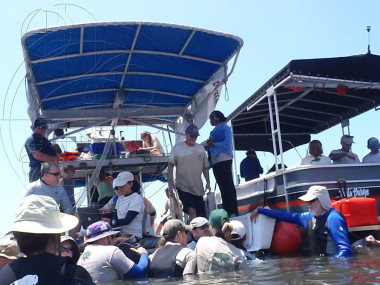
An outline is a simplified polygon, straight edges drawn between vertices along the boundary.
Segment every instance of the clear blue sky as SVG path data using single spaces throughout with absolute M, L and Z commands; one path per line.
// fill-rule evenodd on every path
M 249 96 L 292 59 L 346 56 L 367 53 L 367 38 L 366 25 L 372 25 L 371 48 L 373 54 L 380 54 L 380 1 L 331 0 L 311 1 L 259 1 L 255 0 L 237 1 L 179 1 L 153 0 L 119 1 L 115 0 L 101 1 L 71 1 L 66 6 L 57 5 L 60 1 L 9 1 L 1 8 L 1 34 L 3 38 L 0 55 L 1 120 L 0 175 L 2 200 L 0 208 L 0 234 L 6 231 L 11 224 L 22 192 L 27 182 L 28 160 L 25 156 L 23 145 L 26 139 L 31 133 L 29 120 L 26 112 L 27 106 L 23 78 L 25 71 L 20 41 L 22 34 L 32 29 L 45 27 L 47 18 L 47 26 L 89 22 L 114 21 L 139 21 L 171 23 L 197 27 L 233 34 L 242 38 L 244 42 L 235 70 L 228 83 L 228 98 L 222 96 L 216 108 L 228 115 Z M 355 136 L 355 144 L 353 149 L 361 158 L 367 153 L 366 144 L 367 139 L 372 136 L 380 137 L 378 125 L 380 114 L 373 110 L 351 121 L 351 134 Z M 339 138 L 342 134 L 339 126 L 312 138 L 321 140 L 327 154 L 333 149 L 339 147 Z M 299 164 L 300 159 L 295 151 L 290 151 L 285 156 L 287 166 Z M 273 163 L 273 158 L 270 154 L 260 155 L 260 159 L 264 168 L 270 167 Z M 200 141 L 206 139 L 211 129 L 209 124 L 201 130 Z M 147 189 L 147 196 L 159 190 L 160 186 L 150 185 Z M 303 157 L 306 153 L 306 145 L 297 149 Z M 162 198 L 156 200 L 159 213 L 162 209 Z M 240 152 L 237 156 L 238 164 L 245 155 Z M 47 16 L 43 10 L 50 11 Z M 40 9 L 36 14 L 29 14 Z

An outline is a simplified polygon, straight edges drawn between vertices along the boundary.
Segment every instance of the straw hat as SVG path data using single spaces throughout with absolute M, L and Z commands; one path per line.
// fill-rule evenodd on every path
M 65 213 L 61 213 L 57 204 L 53 198 L 47 196 L 37 195 L 33 194 L 24 198 L 21 202 L 16 212 L 14 223 L 9 232 L 39 233 L 56 234 L 67 231 L 75 227 L 79 221 L 77 217 Z

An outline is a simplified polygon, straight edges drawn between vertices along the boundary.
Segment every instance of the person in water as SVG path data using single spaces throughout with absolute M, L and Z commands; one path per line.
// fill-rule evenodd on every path
M 316 185 L 310 187 L 306 194 L 298 198 L 308 203 L 309 208 L 309 212 L 299 213 L 295 213 L 278 210 L 274 210 L 262 208 L 257 208 L 250 213 L 251 219 L 255 220 L 258 214 L 263 214 L 269 217 L 301 226 L 308 229 L 311 235 L 311 241 L 310 248 L 311 252 L 321 256 L 333 256 L 339 258 L 344 257 L 348 257 L 352 255 L 351 248 L 348 236 L 348 227 L 344 217 L 332 207 L 331 201 L 327 189 L 323 186 Z

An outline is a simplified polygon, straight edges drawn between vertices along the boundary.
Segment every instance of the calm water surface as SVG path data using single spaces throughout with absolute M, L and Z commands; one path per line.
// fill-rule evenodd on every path
M 249 266 L 244 270 L 236 272 L 221 272 L 196 276 L 190 279 L 153 279 L 137 281 L 119 281 L 106 284 L 116 284 L 120 285 L 129 284 L 161 284 L 165 285 L 176 284 L 345 284 L 349 283 L 354 284 L 371 284 L 380 283 L 380 248 L 365 248 L 360 253 L 349 259 L 341 260 L 330 258 L 304 257 L 299 257 L 267 259 L 261 264 L 257 266 Z

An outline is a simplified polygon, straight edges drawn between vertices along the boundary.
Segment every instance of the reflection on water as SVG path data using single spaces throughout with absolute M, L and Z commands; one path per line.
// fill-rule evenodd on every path
M 352 258 L 341 260 L 343 259 L 308 257 L 300 257 L 269 259 L 257 266 L 248 266 L 245 270 L 234 272 L 221 272 L 209 274 L 205 274 L 186 279 L 154 279 L 134 281 L 127 281 L 127 280 L 108 283 L 113 285 L 138 284 L 142 285 L 149 284 L 160 284 L 164 285 L 181 284 L 283 284 L 336 284 L 359 283 L 365 283 L 369 284 L 376 283 L 380 283 L 380 248 L 366 248 Z

